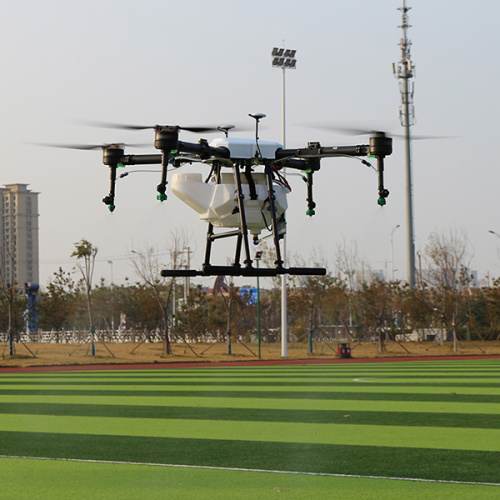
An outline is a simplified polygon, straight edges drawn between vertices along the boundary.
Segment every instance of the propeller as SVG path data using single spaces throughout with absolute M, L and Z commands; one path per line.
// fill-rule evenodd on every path
M 111 122 L 106 122 L 92 121 L 90 122 L 85 122 L 85 124 L 96 127 L 117 129 L 124 130 L 138 130 L 155 129 L 165 126 L 163 125 L 146 125 L 124 124 L 115 123 Z M 185 126 L 175 125 L 171 127 L 179 130 L 183 130 L 196 133 L 209 132 L 216 132 L 220 130 L 218 126 Z
M 77 123 L 93 127 L 117 129 L 121 130 L 136 131 L 151 129 L 155 130 L 163 127 L 186 131 L 194 133 L 205 133 L 203 132 L 212 133 L 223 132 L 227 135 L 229 130 L 235 129 L 236 132 L 243 132 L 251 130 L 251 127 L 224 123 L 221 125 L 215 126 L 211 125 L 205 126 L 187 126 L 175 125 L 171 126 L 165 125 L 150 125 L 128 124 L 123 124 L 111 122 L 95 121 L 78 121 Z
M 78 150 L 102 150 L 103 158 L 103 163 L 109 167 L 110 171 L 110 189 L 109 194 L 104 197 L 102 201 L 107 205 L 110 212 L 115 211 L 115 187 L 117 176 L 117 170 L 120 161 L 123 156 L 125 147 L 150 147 L 150 144 L 136 144 L 114 143 L 105 143 L 101 144 L 35 144 L 40 146 Z
M 33 143 L 39 146 L 57 148 L 79 150 L 103 150 L 111 148 L 112 149 L 122 149 L 125 147 L 139 148 L 146 147 L 151 147 L 151 144 L 140 144 L 118 143 L 89 144 L 47 144 Z
M 359 136 L 364 135 L 368 135 L 372 136 L 378 134 L 383 133 L 388 136 L 397 139 L 405 139 L 405 134 L 401 134 L 384 132 L 379 129 L 374 129 L 351 127 L 338 126 L 333 124 L 316 124 L 314 125 L 310 125 L 310 127 L 334 131 L 346 135 Z M 420 135 L 411 134 L 410 136 L 412 140 L 422 140 L 445 139 L 449 139 L 454 137 L 448 136 Z

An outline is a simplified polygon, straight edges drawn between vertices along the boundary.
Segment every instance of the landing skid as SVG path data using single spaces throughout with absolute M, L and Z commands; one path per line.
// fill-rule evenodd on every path
M 326 269 L 324 268 L 293 267 L 289 268 L 261 268 L 247 267 L 225 266 L 208 266 L 204 265 L 202 270 L 187 269 L 169 270 L 161 270 L 161 277 L 185 277 L 208 276 L 233 276 L 256 277 L 273 277 L 283 275 L 311 275 L 322 276 L 326 275 Z
M 240 217 L 240 228 L 220 233 L 216 233 L 213 225 L 209 222 L 206 243 L 205 258 L 200 270 L 192 269 L 185 269 L 161 270 L 161 276 L 166 277 L 226 276 L 261 277 L 272 277 L 284 275 L 313 275 L 322 276 L 326 275 L 326 268 L 298 267 L 285 268 L 279 244 L 282 237 L 280 233 L 279 226 L 276 214 L 277 210 L 275 203 L 276 197 L 274 189 L 273 170 L 270 161 L 266 161 L 264 166 L 267 188 L 267 200 L 269 204 L 270 228 L 274 249 L 274 254 L 270 259 L 276 267 L 268 268 L 253 267 L 251 255 L 247 222 L 240 170 L 243 170 L 247 180 L 252 180 L 252 167 L 250 163 L 239 161 L 234 163 L 233 168 L 235 183 L 235 211 Z M 236 238 L 235 256 L 232 264 L 224 266 L 211 264 L 212 246 L 218 240 L 231 237 Z M 213 161 L 213 173 L 217 179 L 217 183 L 221 183 L 221 162 Z M 250 191 L 250 199 L 255 199 L 255 185 Z

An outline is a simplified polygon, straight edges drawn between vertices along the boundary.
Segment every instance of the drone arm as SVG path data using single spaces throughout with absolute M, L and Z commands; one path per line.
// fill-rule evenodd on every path
M 121 158 L 119 164 L 126 166 L 129 165 L 138 165 L 157 164 L 161 164 L 162 158 L 162 154 L 150 154 L 148 155 L 126 155 Z
M 276 158 L 280 159 L 289 157 L 294 158 L 312 158 L 331 157 L 354 156 L 367 156 L 369 153 L 369 145 L 345 146 L 322 147 L 317 143 L 311 143 L 308 148 L 294 149 L 281 149 L 276 152 Z
M 219 147 L 215 147 L 209 146 L 206 141 L 203 140 L 198 143 L 191 143 L 180 141 L 178 143 L 178 151 L 180 152 L 191 153 L 199 156 L 203 160 L 211 158 L 230 158 L 230 153 L 227 148 Z
M 295 158 L 284 158 L 284 159 L 275 163 L 274 166 L 279 170 L 286 168 L 303 171 L 308 169 L 308 160 L 306 160 Z
M 389 195 L 389 191 L 384 187 L 384 158 L 392 154 L 392 139 L 381 132 L 377 132 L 369 139 L 369 145 L 344 146 L 334 147 L 321 147 L 319 142 L 309 143 L 307 148 L 298 149 L 294 150 L 290 149 L 281 149 L 276 152 L 276 160 L 282 160 L 284 166 L 289 166 L 293 169 L 293 161 L 298 158 L 310 161 L 312 166 L 308 168 L 310 173 L 319 169 L 319 158 L 332 157 L 351 156 L 355 157 L 364 156 L 371 156 L 377 158 L 378 166 L 378 191 L 379 197 L 377 203 L 383 207 L 386 203 L 386 199 Z M 308 189 L 308 215 L 314 215 L 314 203 L 312 200 L 312 175 L 308 174 L 307 181 Z

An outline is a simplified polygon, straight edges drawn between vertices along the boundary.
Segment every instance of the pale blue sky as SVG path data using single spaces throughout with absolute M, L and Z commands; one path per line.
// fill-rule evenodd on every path
M 311 0 L 307 2 L 274 0 L 90 1 L 77 3 L 60 0 L 0 1 L 3 22 L 0 34 L 2 60 L 0 142 L 2 154 L 2 183 L 29 183 L 31 189 L 40 192 L 40 250 L 42 286 L 60 265 L 69 270 L 73 243 L 85 237 L 99 247 L 97 277 L 111 278 L 108 260 L 113 260 L 114 281 L 119 282 L 134 273 L 125 257 L 130 249 L 164 244 L 171 229 L 186 227 L 191 234 L 194 264 L 201 264 L 206 228 L 195 213 L 172 196 L 162 205 L 156 201 L 157 174 L 134 174 L 118 182 L 117 210 L 111 215 L 101 201 L 108 191 L 108 170 L 101 164 L 100 153 L 41 148 L 26 143 L 98 143 L 114 141 L 152 142 L 152 131 L 135 133 L 93 129 L 76 124 L 77 120 L 100 120 L 129 123 L 200 124 L 249 123 L 248 112 L 266 112 L 261 139 L 281 141 L 281 71 L 270 68 L 270 49 L 283 44 L 297 50 L 297 70 L 287 72 L 288 146 L 299 147 L 318 140 L 324 145 L 360 143 L 366 140 L 308 128 L 304 124 L 323 122 L 383 128 L 402 133 L 398 118 L 400 95 L 391 67 L 400 57 L 401 0 Z M 495 0 L 409 0 L 413 63 L 416 67 L 415 90 L 416 134 L 451 136 L 455 139 L 414 142 L 415 248 L 422 251 L 432 230 L 465 229 L 474 248 L 472 268 L 500 277 L 500 240 L 488 233 L 489 228 L 500 233 L 499 198 L 500 168 L 495 160 L 500 134 L 498 118 L 500 70 L 498 64 L 500 3 Z M 305 186 L 297 179 L 290 197 L 288 250 L 307 258 L 315 249 L 331 260 L 338 243 L 357 241 L 359 252 L 374 269 L 391 269 L 390 231 L 398 224 L 402 225 L 394 234 L 396 277 L 405 277 L 404 143 L 396 142 L 394 155 L 386 161 L 386 184 L 391 193 L 386 208 L 377 207 L 377 175 L 353 160 L 326 160 L 316 178 L 317 217 L 305 217 Z M 196 141 L 198 137 L 187 133 L 182 139 Z

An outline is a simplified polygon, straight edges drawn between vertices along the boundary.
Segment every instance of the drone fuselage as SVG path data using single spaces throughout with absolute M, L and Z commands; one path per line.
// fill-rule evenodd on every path
M 198 212 L 200 219 L 210 223 L 215 227 L 234 228 L 241 227 L 241 218 L 238 203 L 237 181 L 234 173 L 221 173 L 219 177 L 212 175 L 207 182 L 203 182 L 201 174 L 173 174 L 171 182 L 171 190 L 179 199 Z M 241 184 L 244 209 L 246 216 L 246 224 L 250 233 L 255 236 L 259 235 L 262 230 L 271 226 L 270 203 L 266 175 L 262 172 L 251 172 L 250 174 L 241 176 Z M 276 159 L 276 152 L 282 149 L 282 145 L 278 142 L 266 141 L 259 141 L 247 138 L 221 137 L 215 139 L 210 143 L 210 147 L 229 152 L 225 159 L 233 163 L 272 160 Z M 277 218 L 281 221 L 280 234 L 284 234 L 285 230 L 284 214 L 287 208 L 286 195 L 291 191 L 288 187 L 278 182 L 274 182 L 275 209 Z M 253 184 L 253 193 L 249 184 Z
M 216 148 L 226 148 L 229 152 L 229 157 L 234 160 L 241 160 L 258 158 L 273 160 L 276 158 L 276 152 L 284 147 L 279 142 L 264 141 L 246 138 L 222 137 L 213 140 L 209 145 Z

